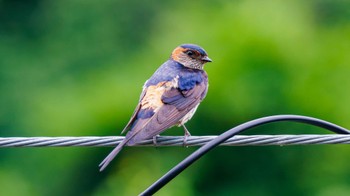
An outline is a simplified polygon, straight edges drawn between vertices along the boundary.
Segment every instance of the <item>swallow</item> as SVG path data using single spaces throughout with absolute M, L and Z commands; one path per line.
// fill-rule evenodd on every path
M 145 83 L 137 106 L 131 118 L 122 132 L 123 133 L 128 130 L 124 140 L 101 162 L 99 166 L 101 171 L 105 169 L 107 165 L 111 162 L 124 146 L 132 146 L 143 140 L 154 138 L 167 129 L 174 126 L 183 126 L 185 134 L 184 143 L 190 134 L 184 124 L 191 119 L 200 103 L 206 96 L 208 89 L 208 77 L 204 69 L 205 64 L 212 61 L 208 56 L 205 50 L 198 45 L 190 44 L 183 44 L 174 49 L 169 59 L 159 67 L 156 71 Z

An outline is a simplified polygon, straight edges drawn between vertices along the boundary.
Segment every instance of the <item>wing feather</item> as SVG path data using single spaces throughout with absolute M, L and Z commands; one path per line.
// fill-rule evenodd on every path
M 127 124 L 124 128 L 121 133 L 122 134 L 128 130 L 126 129 L 129 129 L 136 119 L 138 113 L 141 107 L 141 101 L 144 97 L 146 93 L 146 89 L 144 88 L 140 96 L 139 102 L 134 111 L 132 116 Z
M 207 84 L 203 82 L 196 85 L 191 89 L 186 91 L 187 92 L 182 91 L 177 88 L 172 88 L 169 90 L 165 91 L 161 98 L 161 100 L 164 104 L 158 109 L 156 113 L 145 122 L 146 119 L 141 121 L 135 121 L 135 124 L 130 132 L 126 135 L 127 139 L 129 135 L 133 137 L 129 139 L 128 145 L 132 145 L 136 143 L 146 139 L 150 139 L 154 136 L 158 135 L 166 129 L 178 124 L 181 119 L 190 111 L 198 105 L 204 97 L 207 91 Z

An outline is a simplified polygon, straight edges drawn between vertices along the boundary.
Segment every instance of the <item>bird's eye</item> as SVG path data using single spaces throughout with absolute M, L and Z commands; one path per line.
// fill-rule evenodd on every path
M 187 55 L 192 56 L 194 55 L 194 52 L 190 50 L 189 49 L 186 53 Z

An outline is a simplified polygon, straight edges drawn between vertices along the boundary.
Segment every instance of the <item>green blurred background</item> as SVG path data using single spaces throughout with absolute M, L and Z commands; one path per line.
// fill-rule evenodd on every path
M 0 0 L 0 136 L 95 136 L 118 135 L 129 119 L 138 100 L 142 85 L 169 56 L 173 48 L 183 43 L 195 43 L 202 46 L 214 61 L 206 66 L 210 82 L 209 93 L 194 117 L 187 125 L 193 135 L 215 135 L 243 122 L 263 116 L 288 113 L 317 117 L 350 128 L 350 108 L 350 2 L 346 0 L 278 1 L 271 0 L 223 1 L 171 1 L 105 0 L 101 1 L 83 0 L 46 1 L 42 0 Z M 350 147 L 345 145 L 323 146 L 220 147 L 212 151 L 185 171 L 160 191 L 158 195 L 308 195 L 333 196 L 350 195 Z M 97 165 L 113 148 L 8 148 L 0 149 L 0 195 L 135 195 L 139 193 L 197 148 L 168 147 L 160 148 L 125 148 L 105 172 L 99 173 Z M 288 134 L 329 133 L 324 130 L 293 123 L 277 123 L 252 129 L 244 134 Z M 164 135 L 183 135 L 182 128 L 173 128 Z

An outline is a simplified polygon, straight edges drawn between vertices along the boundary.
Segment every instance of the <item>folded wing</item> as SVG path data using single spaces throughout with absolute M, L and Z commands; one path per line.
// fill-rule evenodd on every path
M 127 145 L 132 145 L 146 139 L 150 139 L 155 136 L 158 135 L 165 130 L 173 126 L 178 124 L 181 119 L 190 111 L 198 105 L 205 96 L 207 91 L 207 85 L 204 81 L 194 85 L 192 89 L 186 90 L 181 91 L 180 89 L 173 87 L 165 89 L 159 96 L 161 103 L 158 108 L 151 108 L 154 112 L 151 116 L 149 112 L 147 118 L 136 118 L 131 128 L 126 137 L 128 141 Z M 137 113 L 148 108 L 142 108 L 142 104 Z M 144 99 L 148 97 L 145 96 Z

